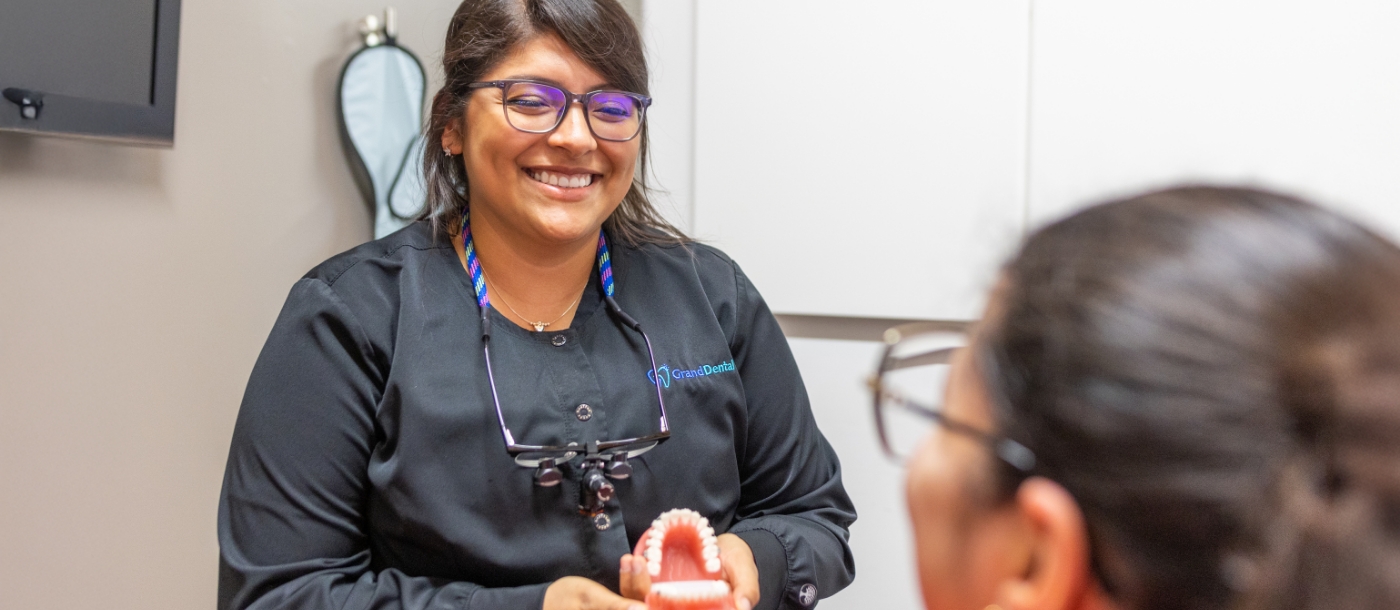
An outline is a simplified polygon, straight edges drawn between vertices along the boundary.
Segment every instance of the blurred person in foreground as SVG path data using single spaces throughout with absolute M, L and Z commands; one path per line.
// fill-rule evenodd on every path
M 1353 222 L 1293 197 L 1247 189 L 1189 187 L 1161 191 L 1093 207 L 1035 232 L 1005 268 L 983 319 L 965 339 L 945 325 L 893 329 L 874 385 L 882 439 L 891 453 L 909 447 L 907 490 L 924 601 L 930 610 L 1187 609 L 1400 609 L 1400 248 Z M 926 383 L 945 361 L 946 393 L 925 400 Z

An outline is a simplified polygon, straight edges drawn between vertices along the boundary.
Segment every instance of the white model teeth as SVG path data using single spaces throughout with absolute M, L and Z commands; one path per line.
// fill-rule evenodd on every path
M 541 170 L 527 170 L 527 172 L 534 180 L 557 187 L 566 188 L 578 188 L 588 186 L 592 184 L 594 178 L 594 174 L 566 174 Z
M 665 599 L 683 602 L 694 602 L 721 599 L 730 595 L 730 588 L 726 582 L 721 580 L 702 580 L 698 581 L 679 581 L 651 584 L 652 590 Z
M 662 554 L 662 547 L 668 523 L 662 518 L 670 513 L 665 513 L 653 521 L 646 544 L 645 556 L 647 560 L 648 573 L 653 577 L 660 576 L 660 562 Z
M 695 511 L 687 509 L 675 509 L 661 514 L 652 524 L 645 548 L 644 556 L 647 560 L 648 573 L 653 577 L 659 576 L 661 569 L 662 546 L 667 530 L 675 524 L 683 523 L 691 525 L 698 532 L 702 545 L 702 557 L 705 561 L 704 568 L 708 573 L 718 573 L 721 568 L 715 530 L 709 524 L 708 519 Z

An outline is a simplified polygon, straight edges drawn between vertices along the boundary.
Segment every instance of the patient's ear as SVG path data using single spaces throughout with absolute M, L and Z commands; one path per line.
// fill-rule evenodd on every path
M 1016 509 L 1024 523 L 1026 539 L 1022 576 L 1004 581 L 998 591 L 998 604 L 1006 610 L 1076 610 L 1110 607 L 1092 573 L 1087 530 L 1082 512 L 1071 494 L 1059 484 L 1043 477 L 1032 477 L 1021 484 L 1015 499 Z

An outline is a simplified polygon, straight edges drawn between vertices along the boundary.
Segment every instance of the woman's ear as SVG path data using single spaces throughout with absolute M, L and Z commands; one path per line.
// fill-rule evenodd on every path
M 1093 577 L 1090 560 L 1090 548 L 1083 514 L 1074 498 L 1058 483 L 1042 477 L 1032 477 L 1021 484 L 1016 495 L 1015 504 L 1026 529 L 1025 563 L 1021 576 L 1006 580 L 998 589 L 998 605 L 1007 610 L 1075 610 L 1104 607 L 1104 600 Z
M 460 155 L 463 149 L 463 144 L 459 130 L 460 121 L 449 121 L 443 130 L 441 140 L 442 149 L 447 153 L 453 155 Z

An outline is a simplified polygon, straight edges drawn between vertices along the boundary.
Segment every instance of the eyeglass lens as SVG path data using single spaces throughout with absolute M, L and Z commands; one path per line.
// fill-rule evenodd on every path
M 950 368 L 948 362 L 954 349 L 965 346 L 967 339 L 962 333 L 927 333 L 907 337 L 892 346 L 880 379 L 882 390 L 877 403 L 880 434 L 893 454 L 901 458 L 909 457 L 926 438 L 937 423 L 926 414 L 918 412 L 918 407 L 942 412 Z
M 579 452 L 573 451 L 564 452 L 552 451 L 544 451 L 540 452 L 526 452 L 518 454 L 514 458 L 515 462 L 521 466 L 533 468 L 539 466 L 542 461 L 549 460 L 553 460 L 557 463 L 567 462 L 579 454 Z
M 521 82 L 507 85 L 504 96 L 507 119 L 514 128 L 525 132 L 540 133 L 551 131 L 561 122 L 570 102 L 563 91 L 555 87 L 537 83 Z M 585 108 L 587 121 L 594 135 L 601 139 L 613 141 L 626 141 L 636 136 L 640 129 L 644 110 L 638 99 L 621 92 L 598 91 L 587 94 Z

